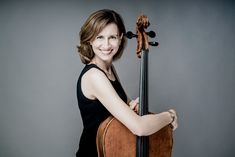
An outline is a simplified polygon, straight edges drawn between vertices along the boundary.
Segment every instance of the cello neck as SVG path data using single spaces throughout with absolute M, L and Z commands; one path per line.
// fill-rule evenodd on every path
M 148 102 L 148 49 L 146 50 L 142 50 L 141 57 L 140 71 L 140 75 L 139 92 L 139 104 L 140 102 L 139 111 L 139 115 L 143 116 L 144 115 L 148 114 L 148 105 L 149 107 Z
M 142 116 L 148 114 L 148 50 L 142 50 L 141 57 L 140 72 L 140 76 L 139 93 L 139 115 Z M 136 157 L 148 157 L 148 144 L 149 142 L 148 137 L 144 136 L 139 136 L 141 137 L 137 137 L 137 142 Z

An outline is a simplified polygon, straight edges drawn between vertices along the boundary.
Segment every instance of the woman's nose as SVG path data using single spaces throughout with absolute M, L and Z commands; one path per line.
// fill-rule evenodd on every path
M 107 49 L 111 47 L 111 45 L 109 39 L 105 39 L 103 45 L 104 48 Z

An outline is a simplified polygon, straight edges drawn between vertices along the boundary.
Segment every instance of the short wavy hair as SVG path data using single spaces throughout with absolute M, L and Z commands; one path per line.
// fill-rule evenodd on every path
M 90 15 L 81 28 L 80 33 L 79 31 L 80 41 L 80 46 L 77 46 L 81 61 L 85 64 L 88 64 L 93 59 L 94 55 L 93 49 L 92 48 L 90 44 L 90 41 L 94 40 L 97 35 L 109 24 L 114 22 L 117 26 L 119 31 L 119 35 L 123 34 L 122 40 L 117 53 L 114 55 L 113 60 L 115 60 L 119 59 L 122 55 L 125 47 L 127 43 L 127 40 L 125 36 L 126 32 L 125 26 L 122 18 L 118 13 L 113 10 L 106 9 L 102 9 L 95 12 Z

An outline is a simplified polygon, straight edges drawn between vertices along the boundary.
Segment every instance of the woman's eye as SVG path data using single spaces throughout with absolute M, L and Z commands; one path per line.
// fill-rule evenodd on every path
M 104 37 L 102 36 L 97 36 L 96 39 L 102 39 Z
M 109 38 L 113 39 L 117 39 L 117 37 L 116 36 L 112 36 Z

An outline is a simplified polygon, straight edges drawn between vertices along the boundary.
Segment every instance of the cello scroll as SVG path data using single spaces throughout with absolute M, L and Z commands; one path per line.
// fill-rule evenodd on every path
M 136 27 L 136 34 L 134 34 L 130 31 L 129 30 L 126 34 L 127 38 L 131 39 L 132 37 L 136 37 L 137 39 L 137 44 L 136 53 L 138 58 L 141 58 L 141 51 L 143 50 L 147 50 L 149 49 L 149 45 L 154 46 L 158 46 L 158 42 L 149 42 L 148 39 L 148 35 L 150 38 L 154 38 L 156 35 L 157 34 L 153 31 L 146 32 L 145 29 L 147 29 L 149 27 L 150 23 L 148 17 L 145 15 L 141 15 L 137 18 Z
M 150 24 L 150 23 L 147 16 L 143 15 L 142 15 L 140 16 L 139 16 L 136 23 L 136 27 L 137 41 L 137 48 L 136 52 L 138 57 L 140 58 L 141 57 L 141 53 L 142 49 L 147 50 L 149 48 L 148 37 L 146 31 L 145 33 L 145 29 L 147 29 Z

